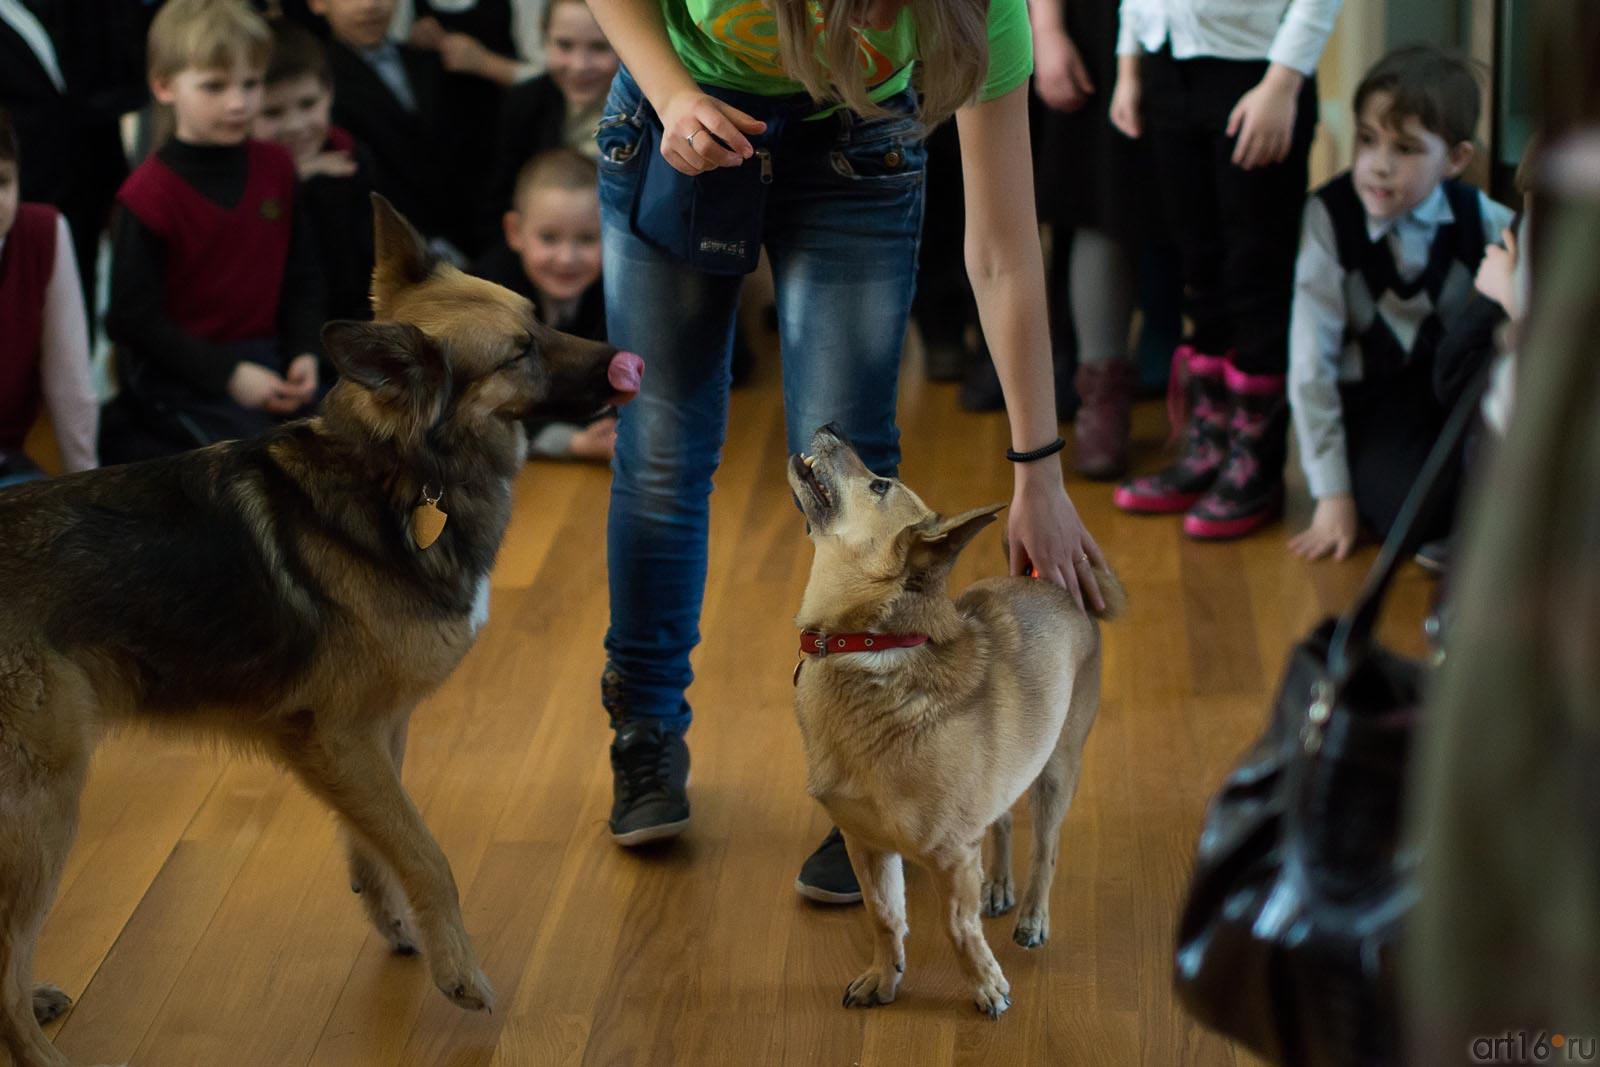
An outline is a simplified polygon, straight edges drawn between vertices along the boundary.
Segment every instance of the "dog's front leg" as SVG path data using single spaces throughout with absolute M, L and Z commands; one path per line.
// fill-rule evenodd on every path
M 401 956 L 417 955 L 420 939 L 410 915 L 406 896 L 394 874 L 363 837 L 347 827 L 345 833 L 348 856 L 351 890 L 361 897 L 362 906 L 374 928 L 390 944 L 392 952 Z M 396 774 L 402 771 L 410 713 L 398 715 L 390 734 L 390 753 Z
M 1010 1005 L 1009 986 L 984 936 L 980 916 L 980 893 L 982 881 L 982 858 L 981 841 L 976 841 L 968 846 L 952 853 L 930 857 L 936 887 L 941 899 L 947 932 L 963 969 L 972 986 L 977 1008 L 996 1020 Z
M 412 905 L 435 984 L 451 1001 L 468 1010 L 492 1010 L 493 990 L 480 969 L 462 921 L 457 887 L 445 856 L 402 787 L 388 737 L 376 736 L 368 729 L 318 730 L 314 723 L 283 752 L 288 763 L 315 793 L 325 798 L 398 877 Z
M 848 985 L 843 1000 L 843 1005 L 865 1007 L 893 1002 L 905 968 L 904 941 L 907 931 L 904 879 L 901 857 L 896 853 L 870 849 L 847 832 L 841 832 L 860 887 L 874 934 L 874 954 L 872 965 Z

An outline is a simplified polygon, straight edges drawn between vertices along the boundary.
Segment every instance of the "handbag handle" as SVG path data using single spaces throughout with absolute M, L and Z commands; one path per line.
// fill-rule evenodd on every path
M 1354 604 L 1340 617 L 1330 645 L 1328 659 L 1330 675 L 1336 686 L 1348 678 L 1371 644 L 1372 634 L 1390 587 L 1402 563 L 1417 551 L 1421 535 L 1444 501 L 1451 458 L 1474 417 L 1489 377 L 1489 369 L 1482 370 L 1460 397 L 1408 493 Z

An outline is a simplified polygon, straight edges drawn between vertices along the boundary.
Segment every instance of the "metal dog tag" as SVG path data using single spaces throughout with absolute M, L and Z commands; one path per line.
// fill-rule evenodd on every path
M 419 548 L 425 550 L 435 543 L 446 525 L 448 514 L 437 507 L 439 496 L 425 497 L 424 503 L 413 509 L 411 524 L 413 537 Z

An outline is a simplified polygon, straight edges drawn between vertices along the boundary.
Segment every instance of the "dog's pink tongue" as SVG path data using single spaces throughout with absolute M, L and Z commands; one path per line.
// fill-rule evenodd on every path
M 639 392 L 644 365 L 643 360 L 637 355 L 630 352 L 622 351 L 613 356 L 608 367 L 608 380 L 616 394 L 612 402 L 619 404 L 632 399 Z

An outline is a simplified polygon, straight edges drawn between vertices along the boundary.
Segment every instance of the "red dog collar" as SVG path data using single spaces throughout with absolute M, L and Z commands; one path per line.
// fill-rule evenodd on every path
M 868 633 L 825 634 L 818 631 L 804 630 L 801 636 L 800 651 L 802 655 L 824 656 L 841 653 L 875 651 L 919 646 L 929 641 L 928 634 L 890 634 Z
M 812 630 L 804 630 L 801 635 L 800 658 L 796 665 L 792 681 L 797 686 L 801 668 L 808 656 L 825 657 L 833 654 L 876 651 L 888 649 L 914 647 L 927 643 L 931 639 L 925 634 L 896 634 L 862 633 L 828 634 Z

